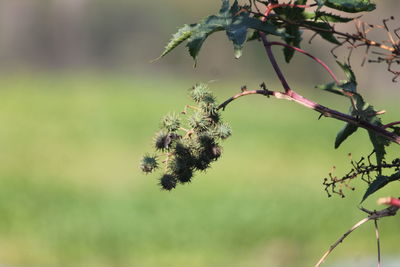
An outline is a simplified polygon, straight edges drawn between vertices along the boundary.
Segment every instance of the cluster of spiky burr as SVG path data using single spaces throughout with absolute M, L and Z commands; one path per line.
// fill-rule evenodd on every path
M 183 184 L 191 182 L 195 171 L 204 171 L 209 168 L 211 163 L 221 157 L 222 149 L 218 142 L 227 138 L 231 135 L 231 127 L 222 121 L 216 100 L 206 84 L 197 84 L 190 89 L 190 96 L 197 105 L 191 106 L 187 105 L 180 116 L 174 113 L 166 115 L 161 122 L 161 129 L 156 134 L 153 142 L 156 153 L 152 155 L 148 154 L 143 157 L 140 164 L 141 170 L 146 173 L 151 173 L 159 167 L 159 158 L 164 165 L 164 172 L 160 179 L 159 183 L 163 190 L 172 190 L 179 183 Z

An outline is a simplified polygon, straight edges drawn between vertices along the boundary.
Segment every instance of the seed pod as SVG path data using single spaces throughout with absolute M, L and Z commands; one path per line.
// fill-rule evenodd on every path
M 181 136 L 177 134 L 173 133 L 168 133 L 164 131 L 161 131 L 157 133 L 155 138 L 154 139 L 155 148 L 162 151 L 170 149 L 173 142 L 173 141 L 178 140 L 182 137 Z
M 224 140 L 225 139 L 231 136 L 232 132 L 232 131 L 229 125 L 225 123 L 220 123 L 222 124 L 219 124 L 215 127 L 213 133 L 214 131 L 215 136 L 219 138 Z
M 162 121 L 162 127 L 166 129 L 169 132 L 173 132 L 177 131 L 180 127 L 180 120 L 178 116 L 174 113 L 173 113 L 164 117 Z
M 161 131 L 157 133 L 154 139 L 155 148 L 162 151 L 167 149 L 169 148 L 172 141 L 172 140 L 168 133 L 164 131 Z
M 150 173 L 154 171 L 158 166 L 158 163 L 156 157 L 154 156 L 145 155 L 142 159 L 140 165 L 141 170 L 146 173 Z
M 193 85 L 191 92 L 190 90 L 190 95 L 193 100 L 197 103 L 199 103 L 204 100 L 204 98 L 208 96 L 212 96 L 212 94 L 207 85 L 205 84 L 198 84 L 194 86 Z
M 202 151 L 196 156 L 194 161 L 193 162 L 193 167 L 197 170 L 201 171 L 205 171 L 206 169 L 210 167 L 210 164 L 212 160 L 204 151 Z
M 207 129 L 209 122 L 207 117 L 201 112 L 195 112 L 188 120 L 189 125 L 193 130 L 197 132 L 201 132 L 207 130 Z
M 211 158 L 214 160 L 218 159 L 221 156 L 222 152 L 222 148 L 220 146 L 216 145 L 212 147 L 210 151 Z
M 215 140 L 211 133 L 206 132 L 198 136 L 198 145 L 201 147 L 198 149 L 208 150 L 212 148 L 215 144 Z
M 175 177 L 169 174 L 165 174 L 160 178 L 160 182 L 159 183 L 162 188 L 163 189 L 169 191 L 175 188 L 176 186 L 177 181 L 176 181 Z

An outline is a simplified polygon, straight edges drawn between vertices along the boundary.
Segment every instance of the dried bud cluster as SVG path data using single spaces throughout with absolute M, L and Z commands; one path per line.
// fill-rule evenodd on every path
M 160 131 L 156 133 L 154 140 L 154 147 L 158 155 L 154 156 L 147 155 L 143 157 L 140 166 L 141 170 L 146 173 L 150 173 L 158 167 L 157 158 L 165 158 L 162 162 L 164 165 L 164 171 L 159 183 L 163 190 L 172 190 L 179 183 L 183 184 L 191 181 L 195 171 L 204 171 L 209 168 L 211 163 L 221 157 L 222 149 L 218 142 L 225 139 L 231 135 L 232 131 L 228 124 L 222 122 L 216 99 L 206 84 L 199 84 L 190 89 L 190 95 L 197 106 L 187 106 L 191 111 L 182 112 L 182 117 L 174 113 L 166 116 L 162 119 Z

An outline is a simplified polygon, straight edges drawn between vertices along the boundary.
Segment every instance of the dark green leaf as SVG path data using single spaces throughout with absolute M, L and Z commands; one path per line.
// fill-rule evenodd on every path
M 366 191 L 362 199 L 361 203 L 366 200 L 369 196 L 385 186 L 390 182 L 389 177 L 381 175 L 380 175 L 376 177 L 376 178 L 369 186 Z
M 233 5 L 229 8 L 229 0 L 222 0 L 222 6 L 218 14 L 210 16 L 196 24 L 186 25 L 175 34 L 160 57 L 164 56 L 184 41 L 187 40 L 187 45 L 190 54 L 196 62 L 196 60 L 204 42 L 210 34 L 220 31 L 225 31 L 229 39 L 233 43 L 235 56 L 236 58 L 241 57 L 242 49 L 247 39 L 247 33 L 249 28 L 263 32 L 267 34 L 271 34 L 285 37 L 287 36 L 283 30 L 278 29 L 278 27 L 269 22 L 263 22 L 257 18 L 250 17 L 250 13 L 240 7 L 237 0 L 234 1 Z
M 329 23 L 322 22 L 306 21 L 303 23 L 311 28 L 309 29 L 311 29 L 317 33 L 324 39 L 332 43 L 337 44 L 339 45 L 340 43 L 335 37 L 333 33 L 332 34 L 332 29 Z
M 321 11 L 318 11 L 314 12 L 310 12 L 304 13 L 305 17 L 308 19 L 320 21 L 331 22 L 339 23 L 343 23 L 348 22 L 353 20 L 353 18 L 350 18 L 342 17 L 338 15 Z
M 284 39 L 286 43 L 287 44 L 291 46 L 298 47 L 300 47 L 300 44 L 302 40 L 302 31 L 300 31 L 298 26 L 293 25 L 290 25 L 286 26 L 286 33 L 290 35 Z M 295 51 L 292 49 L 284 46 L 283 50 L 286 62 L 289 63 L 293 56 Z
M 342 63 L 338 61 L 336 61 L 339 66 L 341 67 L 347 78 L 349 82 L 355 82 L 353 83 L 357 84 L 355 75 L 351 68 L 351 66 L 345 63 Z
M 389 183 L 396 181 L 398 181 L 400 178 L 400 171 L 398 171 L 396 172 L 390 176 L 383 176 L 381 175 L 377 176 L 375 180 L 370 184 L 365 193 L 362 199 L 361 203 L 366 199 L 372 194 L 374 193 L 385 186 Z
M 366 11 L 371 11 L 375 9 L 376 8 L 375 4 L 372 4 L 371 1 L 367 0 L 325 0 L 323 4 L 328 7 L 338 10 L 350 13 L 354 13 Z M 321 2 L 323 1 L 319 1 L 317 2 Z
M 376 154 L 377 164 L 380 165 L 384 159 L 386 152 L 385 147 L 389 145 L 390 141 L 382 136 L 375 133 L 376 132 L 369 131 L 369 135 L 371 142 L 373 145 L 375 153 Z M 374 125 L 379 127 L 383 126 L 380 119 L 375 115 L 374 115 L 369 118 L 369 122 Z M 373 109 L 371 111 L 375 112 Z
M 164 51 L 163 52 L 156 60 L 157 60 L 161 58 L 167 54 L 180 44 L 191 36 L 193 31 L 193 26 L 185 24 L 183 27 L 178 30 L 178 32 L 173 35 L 170 41 L 166 46 Z
M 336 137 L 335 144 L 335 148 L 337 149 L 341 144 L 344 141 L 358 129 L 358 127 L 353 124 L 347 123 L 346 124 L 339 132 Z
M 344 95 L 342 88 L 335 82 L 333 82 L 329 83 L 320 85 L 317 85 L 316 88 L 328 91 L 338 95 Z

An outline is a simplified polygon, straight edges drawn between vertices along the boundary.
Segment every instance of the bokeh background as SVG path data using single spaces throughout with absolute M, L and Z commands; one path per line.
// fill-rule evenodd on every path
M 180 112 L 188 102 L 187 89 L 197 82 L 208 82 L 220 101 L 239 91 L 241 84 L 255 89 L 263 81 L 272 89 L 280 87 L 259 42 L 251 43 L 245 48 L 243 58 L 236 61 L 223 32 L 212 37 L 204 46 L 196 70 L 183 46 L 155 64 L 149 62 L 160 54 L 165 43 L 179 26 L 196 21 L 218 10 L 221 1 L 59 0 L 0 0 L 0 267 L 38 266 L 119 266 L 312 266 L 333 241 L 364 216 L 357 207 L 366 187 L 364 183 L 354 182 L 355 192 L 346 191 L 346 198 L 327 198 L 322 185 L 323 178 L 336 166 L 336 175 L 344 174 L 350 167 L 348 152 L 356 159 L 371 152 L 366 132 L 360 131 L 338 150 L 333 150 L 333 139 L 343 123 L 325 118 L 317 120 L 318 114 L 292 103 L 255 96 L 240 99 L 227 108 L 223 118 L 233 126 L 234 135 L 224 143 L 224 156 L 205 174 L 199 174 L 190 185 L 180 186 L 172 192 L 163 192 L 157 187 L 158 175 L 142 175 L 138 167 L 141 156 L 152 149 L 152 138 L 162 116 L 171 111 Z M 388 110 L 383 119 L 388 122 L 398 119 L 400 108 L 398 104 L 399 87 L 382 66 L 370 64 L 360 69 L 361 52 L 353 57 L 361 89 L 376 108 Z M 316 84 L 329 81 L 328 77 L 316 64 L 297 54 L 290 66 L 282 64 L 293 88 L 312 99 L 346 112 L 348 103 L 339 97 L 331 96 L 314 88 Z M 376 266 L 376 244 L 373 224 L 368 224 L 358 230 L 330 256 L 326 266 Z M 399 266 L 399 216 L 380 221 L 383 266 Z M 380 0 L 377 11 L 364 17 L 374 23 L 400 12 L 398 1 Z M 325 59 L 341 77 L 329 52 L 331 47 L 316 38 L 310 46 L 305 36 L 304 48 Z M 399 186 L 394 183 L 390 190 L 386 188 L 363 205 L 374 210 L 377 196 L 398 195 Z M 399 153 L 399 147 L 391 147 L 391 157 Z M 276 48 L 277 58 L 282 59 L 280 48 Z

